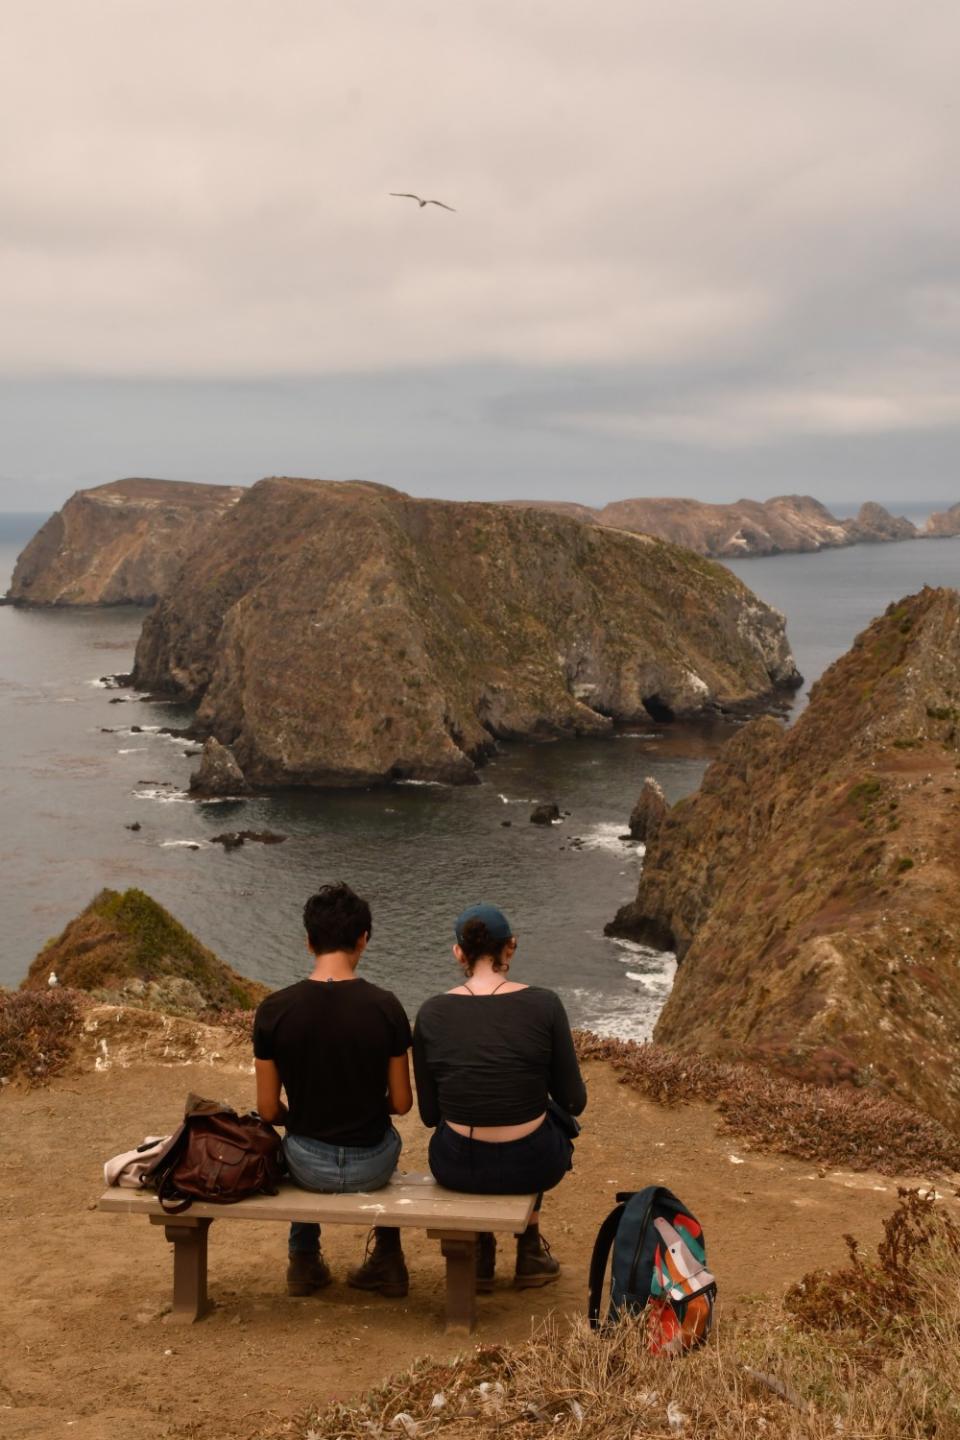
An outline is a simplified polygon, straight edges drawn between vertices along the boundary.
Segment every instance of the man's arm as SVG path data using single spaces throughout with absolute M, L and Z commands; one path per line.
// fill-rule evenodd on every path
M 411 1083 L 408 1052 L 398 1056 L 390 1057 L 388 1067 L 388 1091 L 389 1113 L 401 1115 L 409 1112 L 413 1104 L 413 1095 Z
M 286 1124 L 288 1110 L 281 1097 L 282 1086 L 278 1068 L 273 1060 L 256 1059 L 255 1064 L 257 1101 L 256 1105 L 257 1111 L 261 1118 L 271 1124 Z

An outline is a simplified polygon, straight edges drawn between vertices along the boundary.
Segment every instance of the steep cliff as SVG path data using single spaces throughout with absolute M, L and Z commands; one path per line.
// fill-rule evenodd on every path
M 619 913 L 612 931 L 675 946 L 681 961 L 674 989 L 657 1025 L 656 1040 L 720 1059 L 755 1059 L 800 1078 L 837 1079 L 878 1086 L 923 1108 L 960 1132 L 960 606 L 957 591 L 927 589 L 893 606 L 866 630 L 813 688 L 809 708 L 790 731 L 768 717 L 754 721 L 723 747 L 696 795 L 673 806 L 649 844 L 637 899 Z
M 147 479 L 124 479 L 76 494 L 39 530 L 18 559 L 8 597 L 13 603 L 41 605 L 83 605 L 150 604 L 167 592 L 183 562 L 203 540 L 207 530 L 242 494 L 241 488 Z
M 469 780 L 495 737 L 604 732 L 612 721 L 693 716 L 706 710 L 749 705 L 798 680 L 781 618 L 726 571 L 670 545 L 582 524 L 568 518 L 497 506 L 417 500 L 381 486 L 275 478 L 259 482 L 222 518 L 207 543 L 186 564 L 172 594 L 147 618 L 135 659 L 136 684 L 178 692 L 199 704 L 198 721 L 232 750 L 248 780 L 259 785 L 367 783 L 385 779 Z
M 611 503 L 599 509 L 559 502 L 516 502 L 554 513 L 570 514 L 584 521 L 667 539 L 708 557 L 723 558 L 810 551 L 847 546 L 862 542 L 884 542 L 915 538 L 918 533 L 910 521 L 892 516 L 881 506 L 871 501 L 862 507 L 856 519 L 839 520 L 823 504 L 809 496 L 779 496 L 763 502 L 743 500 L 727 505 L 672 498 L 629 499 Z

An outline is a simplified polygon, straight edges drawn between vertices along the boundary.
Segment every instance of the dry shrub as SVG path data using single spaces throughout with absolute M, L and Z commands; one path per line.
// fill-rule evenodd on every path
M 199 1019 L 204 1023 L 224 1028 L 238 1035 L 242 1038 L 252 1040 L 255 1011 L 248 1009 L 220 1009 L 212 1008 L 201 1012 Z
M 948 1237 L 956 1231 L 930 1201 L 911 1191 L 892 1218 L 876 1266 L 885 1273 L 910 1274 L 916 1298 L 903 1305 L 901 1279 L 897 1281 L 899 1325 L 886 1331 L 883 1352 L 852 1344 L 845 1324 L 852 1319 L 855 1341 L 862 1332 L 854 1312 L 841 1312 L 825 1327 L 789 1314 L 773 1300 L 756 1304 L 739 1319 L 720 1316 L 708 1345 L 678 1361 L 648 1355 L 642 1317 L 594 1334 L 580 1316 L 568 1324 L 551 1320 L 537 1328 L 526 1345 L 479 1349 L 446 1365 L 425 1360 L 354 1405 L 339 1404 L 304 1416 L 292 1429 L 298 1440 L 387 1440 L 402 1439 L 492 1440 L 496 1437 L 628 1440 L 673 1436 L 699 1440 L 739 1440 L 760 1435 L 778 1440 L 956 1440 L 960 1435 L 960 1249 Z
M 726 1064 L 698 1056 L 687 1056 L 662 1045 L 603 1038 L 578 1030 L 574 1035 L 581 1060 L 602 1059 L 613 1066 L 621 1081 L 661 1104 L 698 1100 L 716 1104 L 727 1129 L 758 1147 L 825 1164 L 898 1173 L 928 1174 L 948 1170 L 960 1170 L 960 1140 L 934 1119 L 897 1100 L 848 1086 L 827 1087 L 794 1082 L 752 1066 Z
M 937 1206 L 935 1190 L 920 1191 L 898 1188 L 899 1205 L 885 1222 L 883 1239 L 878 1243 L 875 1260 L 864 1257 L 854 1236 L 844 1235 L 851 1263 L 841 1270 L 820 1270 L 807 1275 L 787 1292 L 784 1304 L 788 1312 L 812 1328 L 840 1332 L 857 1346 L 861 1360 L 882 1360 L 888 1350 L 899 1348 L 904 1328 L 911 1329 L 926 1311 L 933 1315 L 955 1303 L 960 1269 L 960 1226 Z M 954 1295 L 944 1294 L 944 1276 Z
M 80 997 L 76 991 L 64 988 L 55 988 L 44 991 L 0 991 L 0 1075 L 5 1081 L 20 1077 L 31 1084 L 41 1083 L 61 1071 L 72 1052 L 74 1039 L 80 1024 Z

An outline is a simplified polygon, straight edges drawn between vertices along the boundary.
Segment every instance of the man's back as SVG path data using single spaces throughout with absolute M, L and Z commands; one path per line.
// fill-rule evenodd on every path
M 257 1059 L 274 1061 L 287 1096 L 289 1116 L 286 1122 L 288 1134 L 301 1135 L 343 1146 L 371 1146 L 380 1143 L 390 1123 L 387 1099 L 387 1074 L 390 1057 L 405 1055 L 411 1040 L 409 1021 L 394 994 L 362 979 L 327 981 L 306 979 L 272 994 L 258 1007 L 254 1027 L 254 1052 Z

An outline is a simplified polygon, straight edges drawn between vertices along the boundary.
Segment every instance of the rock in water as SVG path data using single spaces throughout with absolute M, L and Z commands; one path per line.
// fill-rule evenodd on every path
M 642 789 L 629 818 L 629 832 L 631 838 L 648 843 L 656 834 L 668 810 L 668 806 L 662 789 L 656 780 L 648 776 L 644 781 Z
M 550 515 L 493 505 L 418 500 L 377 485 L 269 478 L 247 490 L 185 565 L 175 588 L 148 618 L 137 649 L 135 682 L 198 702 L 198 722 L 232 748 L 247 778 L 258 786 L 356 784 L 405 779 L 466 782 L 499 738 L 608 733 L 612 720 L 666 719 L 752 705 L 799 681 L 780 617 L 727 571 L 667 544 Z
M 546 826 L 560 820 L 560 811 L 558 805 L 551 803 L 538 805 L 530 814 L 530 823 Z
M 922 534 L 927 537 L 942 538 L 948 538 L 960 535 L 960 503 L 951 506 L 948 510 L 932 514 L 929 518 Z
M 242 492 L 240 488 L 151 479 L 125 479 L 74 494 L 32 539 L 17 561 L 9 592 L 11 602 L 30 605 L 151 604 L 168 591 L 185 559 L 205 540 L 209 526 L 234 505 Z
M 55 972 L 61 985 L 89 991 L 127 1003 L 142 1004 L 176 1013 L 196 1013 L 208 1008 L 251 1009 L 268 993 L 267 987 L 241 977 L 191 935 L 164 908 L 143 892 L 132 888 L 123 893 L 105 889 L 33 961 L 21 989 L 46 989 L 48 972 Z
M 226 797 L 243 795 L 248 788 L 244 775 L 231 750 L 211 736 L 204 744 L 199 767 L 191 774 L 189 787 L 192 794 L 202 797 Z
M 670 809 L 648 847 L 637 898 L 613 922 L 611 932 L 676 949 L 680 962 L 676 982 L 655 1030 L 655 1040 L 696 1054 L 759 1062 L 798 1079 L 847 1081 L 895 1093 L 960 1132 L 960 777 L 960 593 L 927 589 L 890 607 L 814 685 L 809 707 L 790 730 L 768 717 L 749 723 L 723 747 L 696 794 Z

